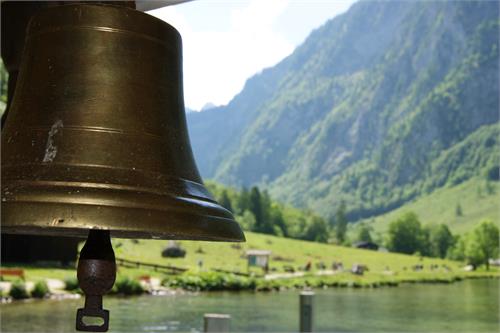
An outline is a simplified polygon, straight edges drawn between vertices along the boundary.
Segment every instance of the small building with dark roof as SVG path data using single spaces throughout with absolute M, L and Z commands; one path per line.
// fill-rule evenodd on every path
M 365 249 L 377 251 L 379 249 L 379 245 L 372 242 L 362 241 L 354 244 L 354 247 L 360 249 Z

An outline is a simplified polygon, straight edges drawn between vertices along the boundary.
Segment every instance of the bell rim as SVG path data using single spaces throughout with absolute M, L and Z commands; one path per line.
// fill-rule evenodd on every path
M 230 242 L 245 242 L 246 238 L 240 226 L 235 220 L 211 215 L 201 215 L 188 212 L 180 212 L 156 211 L 116 207 L 108 207 L 108 212 L 102 213 L 103 209 L 99 209 L 100 217 L 93 220 L 92 224 L 76 220 L 57 218 L 50 219 L 38 218 L 34 221 L 28 216 L 41 216 L 41 211 L 48 210 L 53 211 L 52 205 L 64 206 L 73 212 L 95 210 L 100 206 L 92 207 L 56 204 L 49 205 L 45 203 L 28 203 L 2 203 L 2 221 L 10 222 L 2 222 L 1 231 L 6 234 L 16 234 L 58 236 L 86 238 L 89 230 L 109 230 L 113 238 L 140 239 L 165 240 L 184 240 Z M 113 219 L 109 218 L 118 212 L 121 215 L 126 214 L 130 216 L 130 221 L 121 220 L 125 223 L 129 223 L 129 227 L 118 226 L 113 223 L 108 223 Z M 135 224 L 130 222 L 137 221 L 142 218 L 149 221 L 146 229 L 142 223 Z M 151 221 L 151 214 L 161 217 Z M 103 227 L 94 227 L 99 224 Z M 145 231 L 148 227 L 150 231 Z
M 222 241 L 245 241 L 244 234 L 231 212 L 220 205 L 210 197 L 201 196 L 198 191 L 192 192 L 188 186 L 169 193 L 144 190 L 140 188 L 104 186 L 89 187 L 88 184 L 56 182 L 18 181 L 3 179 L 2 190 L 2 232 L 9 233 L 40 234 L 85 237 L 90 229 L 110 230 L 113 237 L 121 238 L 166 239 Z M 204 187 L 198 183 L 198 187 Z

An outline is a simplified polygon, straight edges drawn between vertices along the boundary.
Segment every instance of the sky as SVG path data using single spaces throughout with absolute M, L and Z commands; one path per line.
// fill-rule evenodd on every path
M 180 32 L 183 42 L 184 95 L 186 107 L 198 111 L 206 104 L 225 105 L 237 94 L 241 91 L 247 79 L 266 68 L 271 67 L 293 52 L 296 47 L 302 43 L 312 30 L 319 27 L 329 19 L 346 11 L 354 1 L 350 0 L 198 0 L 147 12 L 172 25 Z

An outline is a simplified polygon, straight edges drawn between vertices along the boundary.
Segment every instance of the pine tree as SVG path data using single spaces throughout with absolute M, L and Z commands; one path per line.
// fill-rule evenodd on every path
M 345 215 L 346 207 L 345 202 L 342 202 L 337 210 L 336 214 L 335 215 L 335 232 L 338 243 L 341 244 L 345 241 L 345 239 L 347 228 L 347 222 L 348 222 Z
M 253 231 L 262 232 L 263 230 L 264 220 L 263 220 L 261 196 L 260 192 L 258 188 L 259 187 L 253 187 L 251 188 L 249 198 L 249 209 L 253 214 L 255 217 L 255 230 Z
M 231 201 L 226 190 L 223 190 L 221 194 L 221 196 L 219 200 L 220 203 L 223 207 L 232 212 L 234 212 L 233 209 Z
M 246 210 L 250 210 L 250 194 L 247 188 L 243 187 L 238 198 L 237 203 L 238 209 L 237 214 L 242 215 L 243 215 Z

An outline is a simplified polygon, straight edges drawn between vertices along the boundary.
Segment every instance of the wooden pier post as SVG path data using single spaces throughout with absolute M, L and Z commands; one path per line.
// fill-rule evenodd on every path
M 314 291 L 302 291 L 300 294 L 300 322 L 299 324 L 300 328 L 300 332 L 313 332 L 313 311 Z
M 230 315 L 226 314 L 205 314 L 204 317 L 204 332 L 208 333 L 211 332 L 217 332 L 221 333 L 230 331 Z

